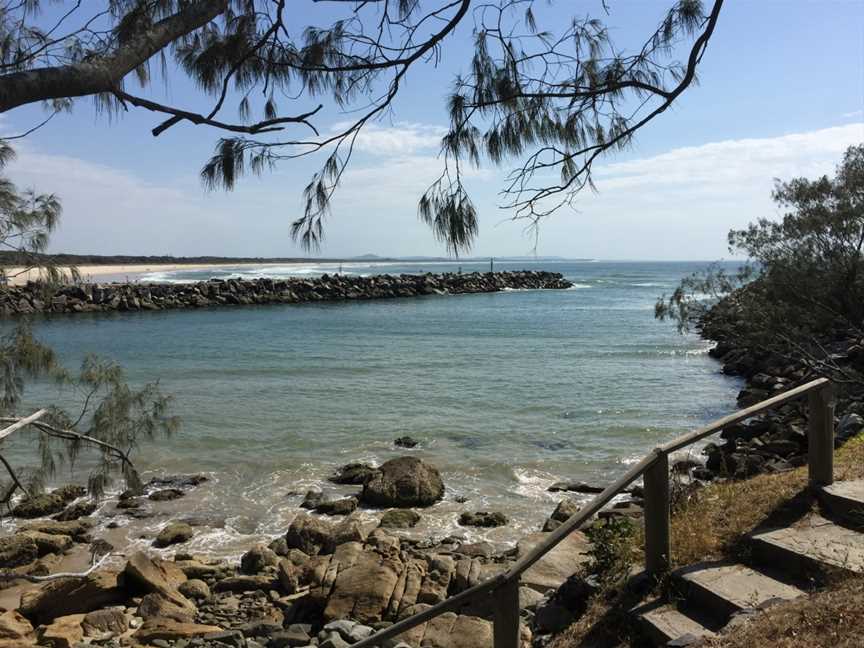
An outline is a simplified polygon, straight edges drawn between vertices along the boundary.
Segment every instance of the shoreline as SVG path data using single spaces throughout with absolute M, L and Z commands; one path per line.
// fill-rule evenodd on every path
M 400 298 L 424 296 L 499 292 L 508 289 L 568 289 L 574 286 L 561 273 L 533 270 L 486 273 L 448 273 L 438 274 L 353 276 L 336 274 L 312 278 L 268 279 L 218 279 L 189 283 L 152 283 L 82 284 L 47 288 L 41 284 L 31 283 L 20 287 L 10 286 L 0 292 L 0 316 L 10 317 L 18 315 L 123 311 L 154 311 L 206 307 L 325 302 Z
M 327 262 L 319 262 L 313 261 L 299 262 L 276 262 L 200 263 L 144 264 L 121 264 L 115 265 L 105 264 L 76 266 L 83 283 L 95 283 L 89 280 L 95 277 L 117 277 L 124 276 L 132 280 L 127 283 L 137 283 L 135 278 L 149 273 L 186 271 L 195 270 L 244 268 L 253 267 L 277 267 L 290 265 L 300 267 L 313 267 Z M 31 281 L 39 281 L 42 277 L 41 270 L 34 268 L 28 270 L 18 267 L 5 268 L 9 278 L 8 285 L 18 287 L 24 286 Z M 69 265 L 58 268 L 68 277 L 69 273 Z

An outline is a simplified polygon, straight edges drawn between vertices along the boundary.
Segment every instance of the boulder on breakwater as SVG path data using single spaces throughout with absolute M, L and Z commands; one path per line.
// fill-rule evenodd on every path
M 433 295 L 497 292 L 506 289 L 566 289 L 573 285 L 559 273 L 540 271 L 518 271 L 514 272 L 379 275 L 364 277 L 325 274 L 315 279 L 299 278 L 280 279 L 262 278 L 250 280 L 233 279 L 181 284 L 80 284 L 51 288 L 33 283 L 18 287 L 6 287 L 0 290 L 0 317 L 39 313 L 70 313 L 112 311 L 135 311 L 246 305 L 376 299 Z

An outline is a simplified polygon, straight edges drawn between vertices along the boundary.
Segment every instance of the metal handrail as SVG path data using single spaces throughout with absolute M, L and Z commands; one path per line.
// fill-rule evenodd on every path
M 514 563 L 508 570 L 394 624 L 355 644 L 351 648 L 371 648 L 483 595 L 501 595 L 505 606 L 495 606 L 494 648 L 516 648 L 519 644 L 519 624 L 518 591 L 520 576 L 641 476 L 645 478 L 646 571 L 659 572 L 669 568 L 669 511 L 668 456 L 729 426 L 806 395 L 811 397 L 810 406 L 819 408 L 818 412 L 810 412 L 810 481 L 822 484 L 831 482 L 833 470 L 833 406 L 830 402 L 832 391 L 829 379 L 819 378 L 726 416 L 654 449 L 544 539 L 529 552 Z M 506 608 L 515 601 L 516 611 Z

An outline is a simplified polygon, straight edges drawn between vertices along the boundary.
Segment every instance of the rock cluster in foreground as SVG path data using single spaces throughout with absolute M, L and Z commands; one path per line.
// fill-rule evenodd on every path
M 345 648 L 395 621 L 420 611 L 505 570 L 519 556 L 542 540 L 545 534 L 530 535 L 515 550 L 496 555 L 487 543 L 469 544 L 451 538 L 438 543 L 402 539 L 382 528 L 371 528 L 353 514 L 335 523 L 301 512 L 286 532 L 269 545 L 250 548 L 237 566 L 179 552 L 169 561 L 138 552 L 130 556 L 121 570 L 101 570 L 81 579 L 60 579 L 23 593 L 20 608 L 0 614 L 0 647 L 49 646 L 71 648 L 88 645 L 116 646 L 135 645 L 181 648 L 192 646 L 251 648 L 303 646 L 326 648 Z M 390 647 L 492 648 L 491 601 L 486 601 L 441 616 L 383 645 Z M 533 610 L 586 560 L 587 540 L 576 532 L 524 575 L 521 596 L 525 609 Z M 530 645 L 531 632 L 527 622 L 523 630 L 523 645 Z
M 5 288 L 0 294 L 0 315 L 7 316 L 37 313 L 65 313 L 156 310 L 234 305 L 285 304 L 325 301 L 358 300 L 434 295 L 495 292 L 507 289 L 566 289 L 573 285 L 559 273 L 540 271 L 518 271 L 518 272 L 379 275 L 367 277 L 327 275 L 312 279 L 276 279 L 262 278 L 251 280 L 232 279 L 183 284 L 84 284 L 60 287 L 49 291 L 39 284 Z

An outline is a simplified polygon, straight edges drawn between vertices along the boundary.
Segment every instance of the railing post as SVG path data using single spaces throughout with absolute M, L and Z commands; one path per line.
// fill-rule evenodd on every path
M 644 485 L 645 568 L 648 573 L 658 575 L 665 573 L 670 568 L 670 515 L 669 470 L 668 454 L 658 450 L 656 459 L 646 470 L 643 477 Z
M 494 648 L 520 648 L 520 618 L 519 595 L 519 578 L 515 578 L 502 584 L 493 591 L 494 607 Z
M 810 391 L 808 395 L 809 406 L 808 421 L 808 450 L 809 480 L 811 485 L 816 486 L 829 485 L 833 483 L 834 423 L 834 413 L 833 390 L 830 384 L 821 388 Z

